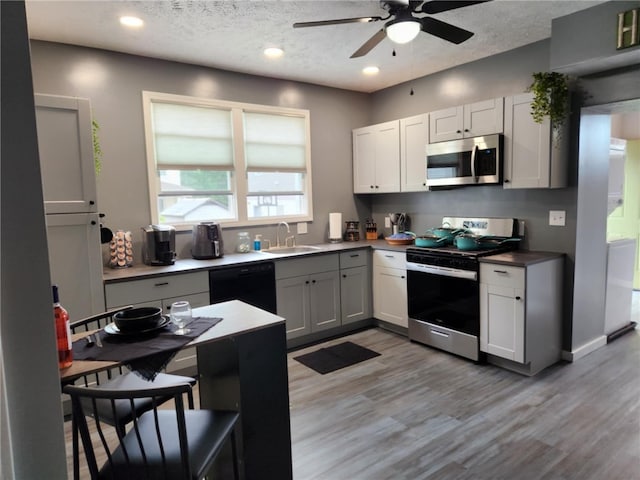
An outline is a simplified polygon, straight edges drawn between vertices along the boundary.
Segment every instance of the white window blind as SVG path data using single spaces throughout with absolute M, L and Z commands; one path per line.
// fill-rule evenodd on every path
M 184 168 L 184 166 L 219 167 L 227 168 L 233 166 L 233 146 L 231 112 L 227 110 L 165 103 L 153 103 L 153 126 L 155 143 L 156 163 L 160 168 Z
M 307 164 L 306 159 L 306 119 L 303 117 L 263 113 L 244 112 L 246 167 L 248 171 L 258 171 L 262 170 L 275 171 L 292 171 L 305 172 Z

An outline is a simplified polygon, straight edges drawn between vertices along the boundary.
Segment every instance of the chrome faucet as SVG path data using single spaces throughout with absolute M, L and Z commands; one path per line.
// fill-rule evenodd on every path
M 280 226 L 284 225 L 285 226 L 287 230 L 287 234 L 291 233 L 290 232 L 290 228 L 287 222 L 283 221 L 279 222 L 276 228 L 276 247 L 281 247 L 279 235 Z M 285 245 L 286 247 L 286 242 L 288 237 L 285 237 Z

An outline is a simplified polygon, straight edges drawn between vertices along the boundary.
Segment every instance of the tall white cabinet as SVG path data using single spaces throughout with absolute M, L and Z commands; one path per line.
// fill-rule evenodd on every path
M 554 132 L 548 117 L 540 125 L 534 121 L 531 115 L 531 104 L 533 100 L 533 93 L 520 94 L 505 98 L 505 115 L 504 182 L 504 189 L 529 188 L 558 188 L 567 186 L 568 134 L 566 127 L 559 132 Z
M 386 193 L 399 191 L 400 185 L 400 175 L 399 171 L 400 161 L 399 126 L 399 121 L 396 120 L 352 130 L 353 140 L 354 193 Z
M 102 279 L 102 263 L 100 241 L 100 224 L 97 211 L 95 171 L 94 167 L 90 104 L 88 99 L 48 95 L 35 94 L 35 102 L 38 142 L 44 197 L 51 278 L 51 283 L 59 285 L 61 301 L 73 320 L 104 311 L 105 306 Z

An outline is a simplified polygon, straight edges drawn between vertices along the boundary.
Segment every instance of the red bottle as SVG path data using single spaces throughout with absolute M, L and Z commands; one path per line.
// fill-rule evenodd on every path
M 59 369 L 67 368 L 72 365 L 72 359 L 73 355 L 72 350 L 72 344 L 69 317 L 68 312 L 62 307 L 59 301 L 58 287 L 54 284 L 53 289 L 53 302 L 54 314 L 57 342 L 58 359 L 59 363 Z

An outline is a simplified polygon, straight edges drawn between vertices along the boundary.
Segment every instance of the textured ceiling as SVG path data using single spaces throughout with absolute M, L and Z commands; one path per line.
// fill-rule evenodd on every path
M 349 59 L 350 55 L 383 26 L 383 22 L 347 24 L 293 29 L 292 23 L 364 16 L 387 16 L 377 0 L 344 1 L 326 0 L 287 1 L 269 0 L 209 1 L 183 0 L 161 1 L 65 1 L 26 0 L 26 6 L 30 38 L 99 48 L 219 68 L 234 71 L 300 81 L 365 92 L 371 92 L 464 63 L 512 49 L 550 37 L 551 19 L 599 4 L 604 1 L 561 1 L 497 0 L 434 15 L 438 19 L 475 32 L 473 37 L 458 46 L 424 33 L 407 45 L 394 45 L 387 38 L 363 58 Z M 146 22 L 143 28 L 136 30 L 125 29 L 117 21 L 122 14 L 140 16 Z M 284 56 L 276 60 L 267 60 L 262 53 L 267 46 L 278 46 L 284 49 Z M 370 65 L 379 66 L 380 74 L 372 77 L 363 76 L 361 69 Z

